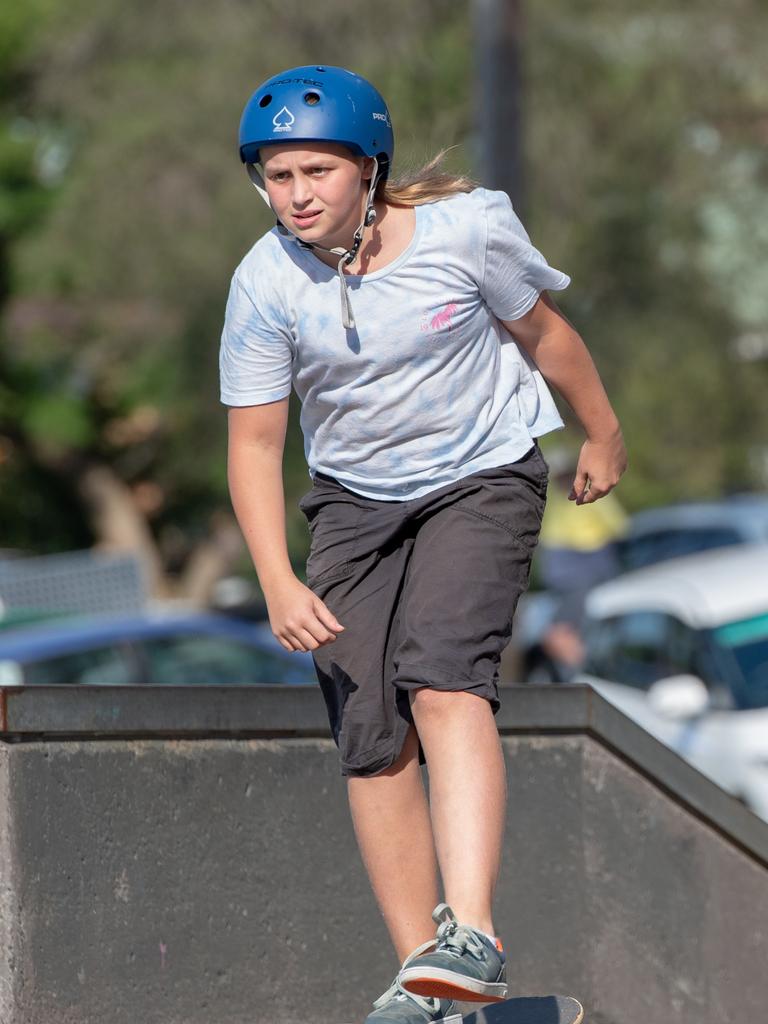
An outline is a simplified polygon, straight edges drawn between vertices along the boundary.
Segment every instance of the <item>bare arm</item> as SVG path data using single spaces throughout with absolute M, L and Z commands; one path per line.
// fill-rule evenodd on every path
M 285 503 L 282 470 L 289 401 L 287 397 L 278 401 L 262 405 L 229 409 L 228 479 L 232 504 L 252 558 L 267 603 L 272 631 L 286 649 L 307 651 L 334 640 L 336 635 L 343 627 L 320 599 L 294 575 L 288 555 L 285 520 Z
M 579 504 L 592 502 L 605 495 L 616 486 L 627 465 L 626 453 L 619 422 L 611 406 L 589 351 L 578 333 L 560 311 L 546 292 L 542 292 L 537 302 L 526 315 L 516 321 L 502 321 L 503 326 L 530 355 L 543 375 L 570 404 L 584 428 L 587 438 L 582 448 L 573 488 L 569 497 Z

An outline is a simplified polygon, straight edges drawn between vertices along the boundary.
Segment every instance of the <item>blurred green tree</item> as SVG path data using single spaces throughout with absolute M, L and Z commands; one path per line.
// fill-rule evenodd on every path
M 525 54 L 529 65 L 528 158 L 532 171 L 531 218 L 547 253 L 561 253 L 574 280 L 564 306 L 590 344 L 620 414 L 630 450 L 631 469 L 620 486 L 623 501 L 635 508 L 686 497 L 703 497 L 764 485 L 768 410 L 762 396 L 768 383 L 768 266 L 764 255 L 768 238 L 767 150 L 768 86 L 762 67 L 768 32 L 768 9 L 754 0 L 714 8 L 700 0 L 672 5 L 655 0 L 643 5 L 584 0 L 576 4 L 556 1 L 536 10 L 532 6 Z
M 49 216 L 15 248 L 16 291 L 5 316 L 7 356 L 27 382 L 16 408 L 0 421 L 0 435 L 19 437 L 13 462 L 34 468 L 53 485 L 68 480 L 72 499 L 66 507 L 76 537 L 79 501 L 96 542 L 140 549 L 151 571 L 155 592 L 203 598 L 214 579 L 237 559 L 248 565 L 227 501 L 225 456 L 225 413 L 217 401 L 217 347 L 229 279 L 237 261 L 273 221 L 247 180 L 236 151 L 237 125 L 243 104 L 260 80 L 275 69 L 321 58 L 328 63 L 353 63 L 389 95 L 398 125 L 398 149 L 418 163 L 445 141 L 463 137 L 469 112 L 466 13 L 456 4 L 433 0 L 414 9 L 404 1 L 353 19 L 347 4 L 329 3 L 320 11 L 292 2 L 251 5 L 241 2 L 215 8 L 145 1 L 130 5 L 81 2 L 64 7 L 36 37 L 34 54 L 28 61 L 27 107 L 59 133 L 60 152 L 48 184 L 57 194 Z M 295 501 L 309 485 L 294 398 L 286 459 L 289 546 L 300 573 L 308 535 Z M 37 549 L 60 544 L 60 534 L 46 531 L 52 508 L 36 520 L 37 542 L 31 546 L 22 530 L 8 536 Z
M 225 472 L 225 415 L 217 400 L 217 347 L 229 277 L 245 251 L 271 223 L 236 157 L 236 128 L 243 103 L 258 82 L 277 68 L 314 61 L 350 65 L 376 82 L 390 103 L 397 134 L 396 167 L 420 162 L 445 145 L 458 144 L 448 164 L 471 171 L 475 156 L 469 8 L 455 0 L 396 1 L 359 14 L 337 0 L 313 7 L 290 0 L 207 5 L 191 0 L 139 0 L 128 6 L 112 0 L 36 0 L 34 15 L 15 15 L 16 44 L 0 50 L 0 277 L 5 305 L 0 340 L 0 545 L 42 551 L 94 543 L 134 546 L 152 568 L 156 592 L 205 597 L 213 580 L 232 565 L 249 566 L 228 505 Z M 593 350 L 625 428 L 632 464 L 620 493 L 630 508 L 761 483 L 753 455 L 763 451 L 766 425 L 764 348 L 768 301 L 763 254 L 766 238 L 766 85 L 762 70 L 768 14 L 757 0 L 715 10 L 698 0 L 671 9 L 656 0 L 641 10 L 625 0 L 556 0 L 527 8 L 524 47 L 528 202 L 523 217 L 536 245 L 574 280 L 561 304 Z M 300 574 L 308 536 L 295 501 L 309 486 L 294 397 L 286 458 L 289 549 Z

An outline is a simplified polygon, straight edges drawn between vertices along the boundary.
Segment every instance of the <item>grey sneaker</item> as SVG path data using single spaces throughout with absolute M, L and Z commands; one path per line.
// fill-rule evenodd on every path
M 431 916 L 439 924 L 434 951 L 405 962 L 397 979 L 403 989 L 412 995 L 464 1001 L 499 1002 L 507 998 L 507 987 L 505 973 L 505 955 L 500 943 L 496 945 L 481 932 L 469 926 L 460 925 L 448 904 L 440 903 Z
M 462 1016 L 452 999 L 445 999 L 424 997 L 405 991 L 399 980 L 400 972 L 392 984 L 373 1004 L 374 1010 L 366 1019 L 364 1024 L 462 1024 Z M 432 940 L 419 947 L 405 959 L 401 968 L 401 972 L 417 957 L 427 949 L 434 948 L 436 941 Z
M 434 998 L 425 998 L 405 991 L 395 978 L 391 987 L 373 1003 L 374 1011 L 365 1018 L 365 1024 L 462 1024 L 462 1016 L 453 1000 Z

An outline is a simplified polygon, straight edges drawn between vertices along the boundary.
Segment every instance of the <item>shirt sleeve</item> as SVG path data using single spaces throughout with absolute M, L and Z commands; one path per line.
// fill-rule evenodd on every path
M 562 290 L 568 286 L 570 279 L 567 275 L 549 266 L 542 254 L 533 246 L 525 229 L 514 211 L 510 198 L 505 192 L 485 190 L 486 239 L 482 280 L 480 290 L 490 310 L 501 320 L 517 320 L 531 309 L 543 290 Z
M 269 302 L 257 303 L 236 271 L 232 280 L 227 303 L 219 357 L 221 403 L 230 406 L 245 406 L 269 403 L 288 396 L 291 392 L 293 351 L 291 339 L 287 330 L 280 322 L 278 311 Z

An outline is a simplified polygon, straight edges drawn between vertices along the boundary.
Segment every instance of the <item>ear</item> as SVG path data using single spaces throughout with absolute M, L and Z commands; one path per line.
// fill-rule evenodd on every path
M 372 157 L 363 157 L 362 176 L 362 180 L 366 181 L 370 181 L 373 173 L 374 161 Z

